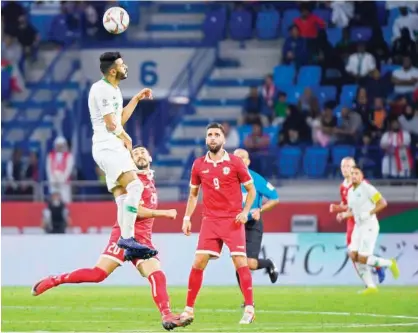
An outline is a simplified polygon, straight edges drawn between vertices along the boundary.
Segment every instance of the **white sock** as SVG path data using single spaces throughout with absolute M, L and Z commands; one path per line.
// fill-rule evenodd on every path
M 368 289 L 369 288 L 374 288 L 376 287 L 374 282 L 373 279 L 371 271 L 371 267 L 365 264 L 357 263 L 358 268 L 360 276 L 364 282 Z
M 126 197 L 126 193 L 122 195 L 118 196 L 115 200 L 117 207 L 117 221 L 120 228 L 122 231 L 123 221 L 123 204 Z
M 366 287 L 367 285 L 367 284 L 365 280 L 364 279 L 364 271 L 363 267 L 364 265 L 357 262 L 354 263 L 354 264 L 356 268 L 358 274 L 361 279 L 365 285 Z
M 121 228 L 121 237 L 126 238 L 134 237 L 134 227 L 137 215 L 138 207 L 140 203 L 142 194 L 144 188 L 142 183 L 138 178 L 127 185 L 126 190 L 127 192 L 125 200 L 123 202 L 123 211 L 122 218 L 123 222 Z
M 389 267 L 392 265 L 392 261 L 388 259 L 381 258 L 373 255 L 370 255 L 367 260 L 367 264 L 374 267 Z

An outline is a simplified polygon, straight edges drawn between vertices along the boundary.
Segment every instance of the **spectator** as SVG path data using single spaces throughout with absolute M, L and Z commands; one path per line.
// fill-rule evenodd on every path
M 23 52 L 26 59 L 35 60 L 36 58 L 36 54 L 40 40 L 40 37 L 37 31 L 33 26 L 33 25 L 29 23 L 26 14 L 19 17 L 17 33 L 16 37 L 23 48 Z
M 413 95 L 413 102 L 417 104 L 418 106 L 418 87 L 417 87 L 414 92 Z
M 288 145 L 289 146 L 300 146 L 304 144 L 304 142 L 302 142 L 299 136 L 299 131 L 296 129 L 291 129 L 287 131 L 286 135 L 285 136 L 282 132 L 279 137 L 279 142 L 278 144 L 280 147 Z
M 387 128 L 387 114 L 383 99 L 379 97 L 376 97 L 374 101 L 374 106 L 372 116 L 372 126 L 375 136 L 379 136 L 380 137 L 383 132 L 384 129 Z
M 255 153 L 265 151 L 267 150 L 270 143 L 270 138 L 268 134 L 263 133 L 263 129 L 261 125 L 256 123 L 252 125 L 252 131 L 245 139 L 244 143 L 244 147 L 251 153 Z
M 7 184 L 6 191 L 6 195 L 17 195 L 21 194 L 20 186 L 17 182 L 23 181 L 24 171 L 24 166 L 22 160 L 22 150 L 18 148 L 15 148 L 12 155 L 12 159 L 7 162 L 6 169 L 6 179 L 9 183 Z
M 326 26 L 325 22 L 317 16 L 311 13 L 308 4 L 301 4 L 301 16 L 295 19 L 294 23 L 299 29 L 301 38 L 315 39 L 318 35 L 318 31 L 325 28 Z
M 410 149 L 411 139 L 410 134 L 406 131 L 400 129 L 399 120 L 395 119 L 390 123 L 390 127 L 389 131 L 385 132 L 381 139 L 380 146 L 386 152 L 382 161 L 382 173 L 383 177 L 410 177 L 413 163 Z
M 18 43 L 16 38 L 10 35 L 4 35 L 2 42 L 2 60 L 6 60 L 14 65 L 18 63 L 22 56 L 22 48 L 20 44 Z
M 354 103 L 353 104 L 353 110 L 355 111 L 361 116 L 363 124 L 365 130 L 370 130 L 371 126 L 372 126 L 371 122 L 372 116 L 371 118 L 371 113 L 372 107 L 369 100 L 366 89 L 362 87 L 360 87 L 357 91 L 356 99 Z
M 348 27 L 349 24 L 354 15 L 354 6 L 353 2 L 345 1 L 332 1 L 331 5 L 332 11 L 331 20 L 336 26 L 340 28 L 344 28 Z
M 392 81 L 394 85 L 394 93 L 398 95 L 405 95 L 408 99 L 412 100 L 412 94 L 416 87 L 418 82 L 418 69 L 412 66 L 411 60 L 409 56 L 405 56 L 403 59 L 403 64 L 402 68 L 395 70 L 392 74 Z
M 287 105 L 287 94 L 284 92 L 279 92 L 277 101 L 276 102 L 274 110 L 275 111 L 274 115 L 275 117 L 272 122 L 272 125 L 275 126 L 279 125 L 283 123 L 287 114 L 286 115 Z
M 277 91 L 275 85 L 273 81 L 273 76 L 270 74 L 265 77 L 265 80 L 263 86 L 262 84 L 261 91 L 261 95 L 263 99 L 264 104 L 263 107 L 263 114 L 271 119 L 273 115 L 273 112 L 274 102 L 276 98 Z
M 304 112 L 313 112 L 317 113 L 320 110 L 318 98 L 314 95 L 311 89 L 312 88 L 306 87 L 298 102 L 298 109 Z
M 350 37 L 350 32 L 349 28 L 345 28 L 343 29 L 342 30 L 342 36 L 340 41 L 338 41 L 335 47 L 336 52 L 339 57 L 342 58 L 345 63 L 347 63 L 350 55 L 354 51 L 353 44 Z
M 29 156 L 29 164 L 26 169 L 24 177 L 25 180 L 33 182 L 38 182 L 39 180 L 39 163 L 38 156 L 36 152 L 32 151 Z M 31 185 L 25 186 L 27 185 L 22 185 L 22 194 L 29 195 L 33 195 L 34 193 L 34 187 Z
M 393 41 L 401 37 L 401 31 L 404 27 L 408 30 L 411 40 L 415 41 L 415 35 L 418 31 L 418 14 L 409 12 L 408 7 L 400 7 L 399 10 L 400 15 L 394 22 L 392 29 L 392 39 Z
M 310 133 L 309 128 L 307 124 L 305 115 L 300 112 L 295 105 L 289 105 L 286 111 L 287 116 L 284 122 L 283 121 L 282 129 L 279 136 L 279 146 L 281 143 L 281 141 L 289 141 L 292 136 L 291 131 L 298 131 L 298 140 L 305 142 L 309 140 Z
M 379 153 L 376 147 L 372 146 L 372 139 L 370 134 L 366 132 L 363 135 L 362 140 L 362 144 L 359 152 L 358 163 L 361 168 L 366 171 L 366 176 L 369 177 L 371 176 L 374 177 L 375 175 L 374 169 L 377 165 L 376 163 L 379 159 L 378 153 Z M 372 169 L 370 176 L 369 175 L 369 170 Z
M 383 36 L 382 29 L 378 26 L 374 26 L 372 30 L 372 34 L 371 38 L 368 42 L 367 44 L 369 52 L 373 55 L 376 60 L 377 63 L 379 64 L 388 60 L 390 55 L 390 51 L 388 46 Z
M 320 126 L 317 130 L 314 137 L 314 142 L 320 144 L 323 148 L 331 144 L 335 141 L 335 135 L 334 137 L 335 130 L 337 126 L 337 117 L 333 114 L 333 110 L 330 105 L 326 105 L 320 119 Z
M 41 225 L 45 232 L 51 234 L 65 234 L 67 227 L 71 225 L 71 220 L 68 209 L 63 201 L 59 192 L 54 192 L 51 195 L 51 199 L 47 203 L 47 207 L 43 211 L 43 217 Z
M 358 143 L 360 136 L 362 128 L 362 122 L 361 118 L 359 114 L 351 110 L 347 107 L 343 107 L 341 111 L 341 120 L 340 125 L 333 131 L 336 135 L 336 141 L 341 144 L 349 144 L 354 145 Z
M 225 149 L 235 149 L 239 147 L 240 145 L 240 138 L 238 132 L 235 128 L 230 126 L 231 125 L 227 122 L 222 123 L 225 133 L 225 146 L 224 144 Z
M 245 124 L 252 124 L 261 122 L 264 126 L 268 126 L 269 122 L 266 116 L 261 114 L 262 104 L 262 98 L 260 95 L 257 87 L 251 87 L 250 92 L 245 101 L 243 115 L 239 121 L 240 125 Z
M 366 78 L 364 83 L 364 87 L 370 100 L 370 101 L 374 101 L 378 97 L 385 97 L 389 95 L 391 91 L 391 83 L 389 77 L 386 76 L 381 78 L 381 74 L 378 69 L 372 71 L 370 76 Z
M 68 151 L 67 140 L 63 137 L 57 137 L 54 142 L 54 150 L 48 154 L 47 163 L 47 176 L 49 183 L 50 189 L 50 193 L 56 192 L 60 193 L 62 200 L 67 203 L 71 201 L 71 186 L 69 182 L 73 169 L 74 165 L 74 161 L 72 153 Z
M 411 140 L 415 142 L 416 142 L 418 138 L 418 104 L 414 109 L 411 105 L 407 105 L 403 114 L 399 117 L 399 121 L 401 129 L 410 133 L 411 137 L 415 137 L 415 140 Z
M 282 55 L 282 59 L 285 64 L 293 64 L 297 67 L 304 65 L 306 61 L 307 52 L 306 47 L 306 43 L 304 39 L 300 37 L 300 33 L 299 29 L 297 25 L 293 25 L 289 28 L 290 36 L 286 38 L 285 42 L 283 46 Z
M 358 43 L 357 48 L 357 52 L 349 56 L 348 60 L 348 64 L 346 66 L 346 70 L 349 75 L 356 81 L 360 81 L 368 76 L 376 67 L 376 63 L 374 57 L 370 53 L 366 52 L 365 43 Z
M 24 9 L 18 1 L 8 1 L 2 8 L 1 12 L 2 20 L 2 24 L 4 24 L 4 33 L 11 36 L 15 37 L 17 34 L 17 24 L 19 17 L 23 16 L 26 14 Z
M 392 56 L 394 64 L 402 64 L 403 57 L 409 55 L 412 59 L 416 59 L 418 57 L 416 44 L 411 38 L 409 32 L 405 27 L 401 31 L 401 36 L 395 40 L 392 46 Z M 417 65 L 418 60 L 415 60 L 415 65 Z

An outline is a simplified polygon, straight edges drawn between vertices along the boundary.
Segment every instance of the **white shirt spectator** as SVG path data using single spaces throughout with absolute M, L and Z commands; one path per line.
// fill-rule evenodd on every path
M 401 30 L 404 28 L 408 28 L 412 42 L 413 41 L 415 40 L 415 36 L 414 31 L 418 31 L 418 14 L 414 13 L 408 13 L 408 15 L 404 16 L 400 16 L 395 20 L 392 28 L 393 32 L 392 37 L 392 42 L 401 36 Z
M 400 80 L 405 80 L 418 79 L 418 69 L 414 67 L 412 67 L 407 70 L 403 68 L 401 68 L 396 70 L 392 73 L 392 77 L 393 77 Z M 404 94 L 413 93 L 414 90 L 417 85 L 418 87 L 418 83 L 414 84 L 416 85 L 395 85 L 394 90 L 395 94 Z
M 376 68 L 376 63 L 373 55 L 367 52 L 362 53 L 355 53 L 349 56 L 348 62 L 346 66 L 346 71 L 351 74 L 358 76 L 363 77 L 367 75 Z
M 333 1 L 331 4 L 332 12 L 331 19 L 334 24 L 338 27 L 342 28 L 347 27 L 351 19 L 353 18 L 354 14 L 354 5 L 352 2 L 344 1 Z
M 238 132 L 235 128 L 230 128 L 228 135 L 225 139 L 226 142 L 224 146 L 226 150 L 227 149 L 234 149 L 239 147 L 240 145 L 240 140 Z
M 386 1 L 386 9 L 389 10 L 396 8 L 402 7 L 406 7 L 413 11 L 415 11 L 418 7 L 418 1 Z

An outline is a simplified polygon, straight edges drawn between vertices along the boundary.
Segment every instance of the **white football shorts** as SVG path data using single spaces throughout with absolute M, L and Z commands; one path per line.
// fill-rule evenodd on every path
M 369 224 L 367 223 L 362 225 L 356 224 L 352 233 L 351 242 L 349 246 L 349 251 L 359 252 L 359 255 L 368 256 L 373 254 L 377 240 L 379 232 L 379 224 L 375 223 Z

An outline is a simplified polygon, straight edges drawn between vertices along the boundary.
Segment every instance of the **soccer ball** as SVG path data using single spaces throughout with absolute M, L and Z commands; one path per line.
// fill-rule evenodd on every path
M 130 19 L 128 13 L 123 8 L 119 7 L 110 7 L 105 13 L 103 17 L 103 25 L 106 30 L 110 33 L 115 34 L 120 34 L 124 32 L 128 28 Z

